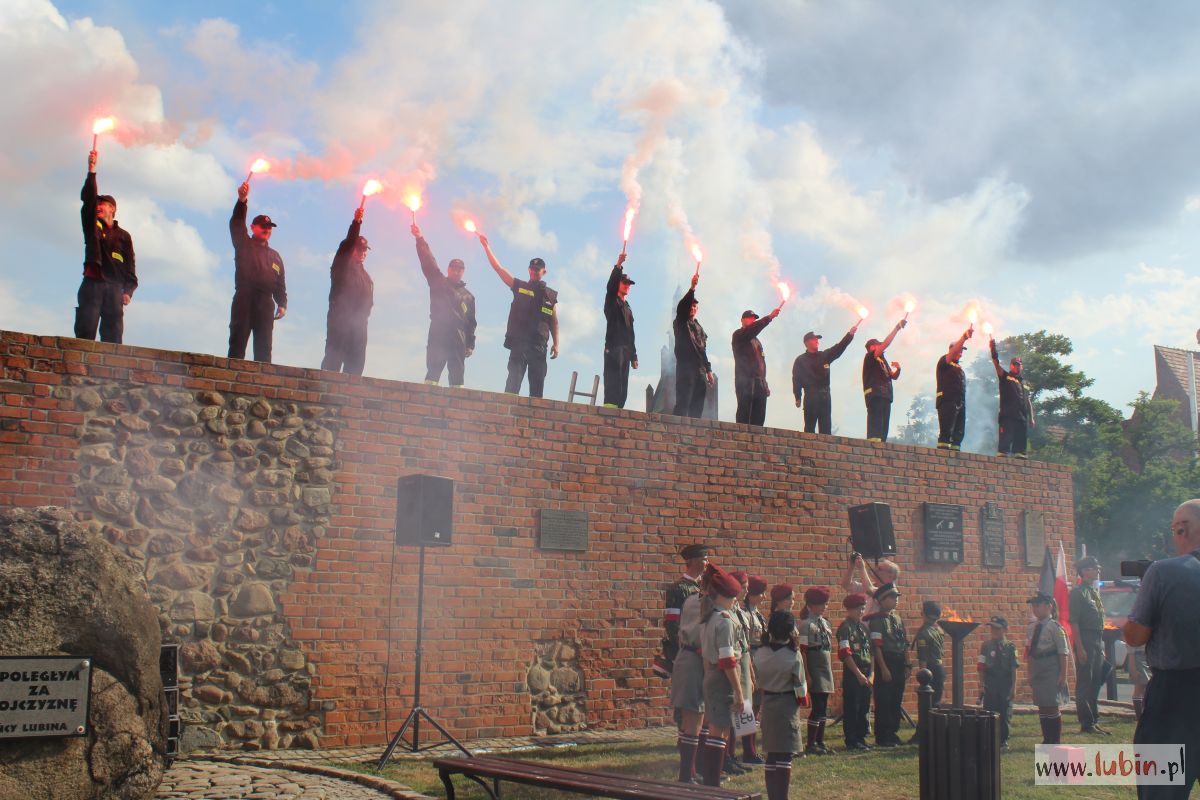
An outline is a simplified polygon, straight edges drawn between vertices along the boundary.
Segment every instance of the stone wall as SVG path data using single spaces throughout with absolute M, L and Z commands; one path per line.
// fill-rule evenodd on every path
M 718 563 L 800 586 L 838 584 L 847 561 L 846 506 L 871 501 L 890 503 L 903 572 L 902 611 L 914 629 L 922 599 L 935 599 L 976 620 L 1003 613 L 1019 627 L 1039 568 L 1027 565 L 1018 522 L 1027 510 L 1043 515 L 1048 543 L 1074 549 L 1070 472 L 1052 465 L 565 403 L 338 375 L 325 372 L 59 338 L 0 332 L 0 505 L 71 505 L 144 561 L 167 632 L 186 647 L 193 719 L 228 746 L 382 744 L 399 725 L 412 700 L 418 552 L 394 542 L 397 478 L 420 472 L 456 481 L 453 542 L 427 551 L 422 706 L 458 737 L 525 735 L 557 725 L 619 728 L 669 723 L 667 685 L 651 673 L 662 625 L 662 591 L 679 573 L 678 547 L 694 540 L 716 545 Z M 963 564 L 926 563 L 922 554 L 922 503 L 961 503 L 965 523 Z M 587 513 L 587 547 L 582 553 L 539 547 L 536 520 L 544 508 Z M 1004 566 L 983 567 L 979 510 L 996 502 L 1005 519 Z M 967 697 L 977 691 L 973 662 L 984 633 L 967 638 Z M 566 688 L 579 678 L 579 692 L 539 689 L 541 678 L 558 670 Z M 850 401 L 840 413 L 862 413 Z
M 280 598 L 296 574 L 312 571 L 316 543 L 330 519 L 334 435 L 339 423 L 323 406 L 269 401 L 261 397 L 120 383 L 83 381 L 58 393 L 84 414 L 74 507 L 91 515 L 108 539 L 142 565 L 165 641 L 180 641 L 182 748 L 233 746 L 249 749 L 317 745 L 322 723 L 320 705 L 311 699 L 312 673 L 280 610 Z

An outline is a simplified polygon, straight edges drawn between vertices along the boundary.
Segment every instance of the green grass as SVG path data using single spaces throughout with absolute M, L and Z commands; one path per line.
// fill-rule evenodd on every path
M 840 727 L 834 727 L 826 734 L 827 742 L 840 752 L 833 756 L 796 759 L 792 770 L 791 797 L 828 797 L 843 800 L 902 800 L 919 798 L 917 751 L 915 746 L 852 755 L 841 752 Z M 536 750 L 523 750 L 512 754 L 514 758 L 616 773 L 671 780 L 676 777 L 678 761 L 673 742 L 657 740 L 651 742 L 585 745 Z M 1005 800 L 1038 800 L 1075 796 L 1092 800 L 1134 797 L 1131 788 L 1114 786 L 1064 787 L 1034 787 L 1032 762 L 1034 745 L 1042 741 L 1036 715 L 1015 715 L 1010 750 L 1002 755 L 1002 795 Z M 392 759 L 382 775 L 433 797 L 445 796 L 439 777 L 428 760 Z M 1105 726 L 1114 734 L 1110 737 L 1079 734 L 1073 714 L 1064 709 L 1064 738 L 1069 743 L 1115 744 L 1132 742 L 1133 722 L 1105 719 Z M 504 798 L 538 800 L 564 797 L 564 793 L 542 790 L 510 783 L 503 786 Z M 760 790 L 765 798 L 761 767 L 746 775 L 728 780 L 725 786 Z M 486 794 L 472 782 L 456 777 L 456 795 L 464 800 L 486 799 Z M 338 763 L 341 767 L 369 773 L 373 769 L 361 764 Z

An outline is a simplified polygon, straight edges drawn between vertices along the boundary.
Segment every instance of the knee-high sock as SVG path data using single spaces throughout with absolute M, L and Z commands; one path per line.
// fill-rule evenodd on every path
M 808 750 L 812 749 L 817 743 L 817 732 L 819 727 L 819 723 L 812 719 L 809 719 L 806 724 L 806 732 L 805 749 Z
M 777 800 L 777 790 L 775 780 L 775 772 L 776 766 L 773 760 L 773 754 L 768 754 L 764 768 L 764 782 L 767 796 L 767 800 Z
M 756 744 L 756 734 L 753 733 L 742 736 L 743 759 L 752 759 L 757 757 Z
M 820 747 L 824 748 L 824 741 L 826 725 L 826 721 L 823 719 L 818 723 L 817 736 L 817 742 Z
M 703 776 L 705 786 L 719 786 L 721 774 L 726 752 L 726 742 L 722 739 L 709 739 L 705 745 L 707 751 L 705 761 Z
M 1061 740 L 1062 723 L 1060 710 L 1056 709 L 1039 709 L 1039 720 L 1043 735 L 1043 744 L 1059 744 Z
M 678 781 L 685 783 L 691 783 L 695 772 L 696 753 L 699 739 L 687 735 L 680 731 L 677 739 L 677 743 L 680 760 Z
M 787 800 L 789 788 L 791 767 L 791 754 L 783 753 L 772 753 L 767 755 L 767 768 L 772 772 L 768 773 L 767 784 L 769 800 Z
M 697 739 L 697 745 L 695 761 L 695 772 L 701 775 L 702 779 L 705 773 L 708 757 L 708 749 L 706 746 L 708 738 L 708 728 L 705 723 L 700 730 Z

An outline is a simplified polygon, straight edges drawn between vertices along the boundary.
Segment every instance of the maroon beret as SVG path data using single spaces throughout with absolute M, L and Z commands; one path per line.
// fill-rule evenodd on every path
M 830 591 L 824 587 L 811 587 L 805 591 L 804 598 L 806 605 L 817 605 L 827 603 L 830 596 Z
M 709 583 L 712 590 L 725 597 L 735 597 L 742 591 L 742 584 L 728 572 L 717 566 L 710 564 L 711 571 Z
M 770 599 L 773 604 L 782 601 L 794 594 L 794 589 L 792 585 L 786 583 L 782 583 L 772 588 L 770 592 Z
M 749 576 L 748 593 L 751 595 L 761 595 L 765 593 L 768 585 L 766 580 L 758 576 Z
M 728 573 L 743 586 L 747 585 L 749 577 L 748 573 L 742 570 L 735 570 Z
M 844 608 L 849 609 L 861 608 L 866 606 L 868 602 L 868 596 L 864 593 L 853 593 L 846 596 L 843 601 Z

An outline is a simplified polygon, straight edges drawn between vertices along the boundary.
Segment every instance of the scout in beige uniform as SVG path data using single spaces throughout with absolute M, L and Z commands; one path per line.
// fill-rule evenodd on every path
M 744 603 L 744 607 L 749 623 L 749 635 L 751 658 L 758 649 L 762 647 L 766 634 L 766 621 L 759 609 L 768 585 L 763 578 L 751 575 L 749 579 L 747 593 Z M 762 758 L 758 755 L 756 745 L 756 734 L 749 734 L 742 737 L 743 753 L 743 763 L 750 765 L 760 765 L 764 763 Z M 755 683 L 753 698 L 755 714 L 760 709 L 762 697 L 761 688 Z
M 705 713 L 708 722 L 709 736 L 704 746 L 708 753 L 703 765 L 704 785 L 719 786 L 726 749 L 726 740 L 733 730 L 733 711 L 742 708 L 747 695 L 742 684 L 738 663 L 742 650 L 746 645 L 742 630 L 732 610 L 742 586 L 731 575 L 720 568 L 710 564 L 708 570 L 709 584 L 713 592 L 713 612 L 705 623 L 702 638 L 701 653 L 705 664 L 704 691 Z
M 1068 646 L 1065 632 L 1058 622 L 1050 617 L 1052 598 L 1048 595 L 1040 593 L 1028 600 L 1036 619 L 1030 626 L 1026 646 L 1026 659 L 1029 666 L 1029 681 L 1038 710 L 1043 736 L 1043 744 L 1057 744 L 1061 742 L 1062 722 L 1058 699 L 1059 693 L 1067 690 L 1067 664 Z
M 806 754 L 829 755 L 834 752 L 824 745 L 824 733 L 827 722 L 826 714 L 829 696 L 834 690 L 832 667 L 833 632 L 829 622 L 823 617 L 829 597 L 829 590 L 824 587 L 812 587 L 805 591 L 806 615 L 799 625 L 801 650 L 805 656 L 808 683 L 812 699 L 812 709 L 807 723 Z
M 767 643 L 754 653 L 755 666 L 763 693 L 761 717 L 762 745 L 767 755 L 764 775 L 768 800 L 787 800 L 793 754 L 801 749 L 799 707 L 809 704 L 802 657 L 794 641 L 795 619 L 789 612 L 775 611 L 769 618 Z

